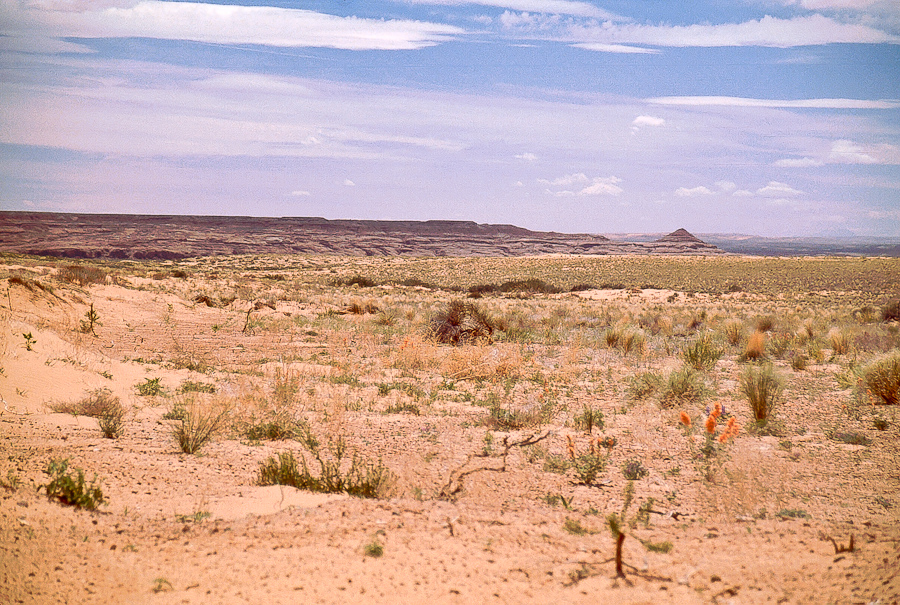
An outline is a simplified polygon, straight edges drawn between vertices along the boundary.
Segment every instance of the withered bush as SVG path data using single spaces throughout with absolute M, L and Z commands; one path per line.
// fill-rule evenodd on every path
M 447 309 L 435 315 L 428 326 L 431 336 L 441 343 L 454 345 L 467 344 L 490 341 L 495 327 L 494 321 L 474 303 L 460 300 L 456 300 L 449 303 Z

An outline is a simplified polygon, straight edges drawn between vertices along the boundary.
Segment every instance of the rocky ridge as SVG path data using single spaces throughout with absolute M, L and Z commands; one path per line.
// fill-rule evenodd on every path
M 511 225 L 480 224 L 468 221 L 408 221 L 330 220 L 322 218 L 292 218 L 77 214 L 22 212 L 0 212 L 0 252 L 74 258 L 165 259 L 238 254 L 331 254 L 361 256 L 520 256 L 550 254 L 718 254 L 724 251 L 698 239 L 682 228 L 654 242 L 619 242 L 600 235 L 532 231 Z

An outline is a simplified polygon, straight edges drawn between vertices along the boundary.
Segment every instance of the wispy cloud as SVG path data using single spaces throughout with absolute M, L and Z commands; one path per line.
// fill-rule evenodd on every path
M 742 107 L 814 109 L 895 109 L 900 108 L 900 102 L 889 100 L 839 99 L 822 98 L 818 99 L 783 100 L 773 99 L 761 99 L 721 96 L 675 96 L 667 97 L 648 98 L 646 102 L 663 105 L 692 106 L 719 106 Z
M 590 3 L 571 0 L 405 0 L 413 4 L 448 5 L 460 5 L 469 4 L 482 6 L 502 8 L 517 11 L 533 13 L 567 15 L 605 19 L 621 20 L 622 18 L 614 14 L 599 8 Z
M 900 37 L 885 32 L 866 25 L 840 22 L 820 14 L 784 19 L 768 16 L 740 23 L 708 24 L 697 24 L 680 26 L 627 23 L 621 24 L 605 23 L 572 25 L 568 31 L 575 41 L 582 44 L 591 43 L 658 46 L 663 47 L 721 47 L 738 46 L 791 47 L 821 45 L 836 43 L 900 43 Z
M 10 17 L 2 31 L 25 36 L 34 31 L 57 38 L 118 38 L 137 37 L 225 44 L 249 44 L 279 47 L 323 47 L 356 50 L 410 50 L 432 46 L 465 33 L 463 29 L 450 25 L 410 20 L 380 20 L 355 17 L 343 17 L 306 10 L 259 6 L 226 5 L 186 2 L 165 2 L 152 0 L 107 7 L 100 4 L 81 3 L 85 10 L 41 10 L 41 5 L 17 11 L 7 0 L 4 12 Z
M 624 54 L 658 54 L 660 51 L 656 49 L 637 46 L 618 44 L 594 43 L 578 43 L 571 46 L 597 52 L 602 52 Z
M 788 158 L 780 159 L 774 162 L 774 166 L 792 168 L 806 168 L 819 167 L 824 165 L 823 161 L 808 157 L 802 158 Z

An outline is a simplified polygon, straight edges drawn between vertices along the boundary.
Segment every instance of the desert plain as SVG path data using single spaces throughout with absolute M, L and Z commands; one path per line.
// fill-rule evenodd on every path
M 9 603 L 900 603 L 900 413 L 871 379 L 875 367 L 898 357 L 899 258 L 558 255 L 500 258 L 357 257 L 334 255 L 235 255 L 169 260 L 77 260 L 5 254 L 0 257 L 0 599 Z M 768 376 L 766 418 L 759 419 L 747 390 Z M 57 490 L 62 476 L 74 478 L 75 505 Z M 441 325 L 462 331 L 460 343 L 440 342 Z M 343 483 L 330 489 L 322 479 L 325 470 Z M 449 309 L 471 313 L 459 323 Z

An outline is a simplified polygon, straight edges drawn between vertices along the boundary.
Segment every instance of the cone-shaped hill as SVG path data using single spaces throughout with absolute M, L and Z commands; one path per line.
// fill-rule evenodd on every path
M 683 228 L 680 228 L 675 231 L 655 241 L 661 243 L 698 243 L 703 244 L 704 242 Z

